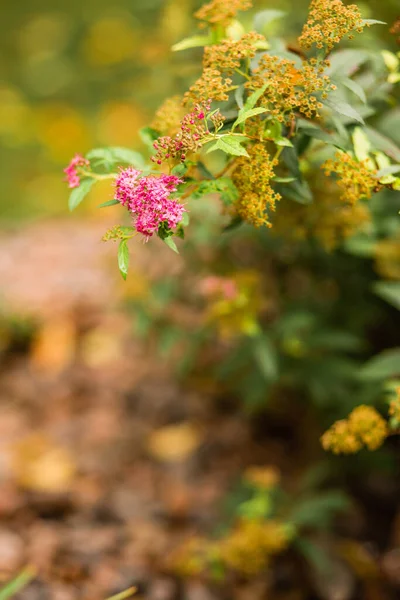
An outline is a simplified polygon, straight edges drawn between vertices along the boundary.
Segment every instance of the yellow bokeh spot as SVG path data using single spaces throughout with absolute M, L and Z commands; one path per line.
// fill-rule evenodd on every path
M 102 18 L 93 23 L 89 30 L 88 35 L 84 43 L 83 51 L 86 61 L 93 66 L 106 66 L 113 65 L 131 59 L 135 56 L 138 44 L 135 30 L 129 15 L 123 16 Z
M 99 127 L 98 136 L 102 144 L 109 145 L 113 145 L 130 146 L 139 141 L 138 130 L 145 122 L 145 116 L 139 108 L 131 103 L 122 101 L 112 102 L 105 105 L 102 110 L 99 119 Z
M 89 147 L 91 142 L 88 129 L 83 115 L 68 105 L 59 103 L 60 104 L 47 104 L 42 106 L 39 110 L 36 116 L 37 132 L 37 136 L 39 140 L 48 150 L 52 158 L 62 164 L 68 162 L 72 155 L 78 152 L 83 153 Z

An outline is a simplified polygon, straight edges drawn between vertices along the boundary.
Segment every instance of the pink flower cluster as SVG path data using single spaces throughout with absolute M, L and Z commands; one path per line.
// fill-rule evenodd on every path
M 79 154 L 76 154 L 74 158 L 73 158 L 68 166 L 64 169 L 64 173 L 66 173 L 66 180 L 70 188 L 77 188 L 80 184 L 80 177 L 78 171 L 78 167 L 83 166 L 89 167 L 90 164 L 89 161 Z
M 175 199 L 169 197 L 175 191 L 182 180 L 175 176 L 162 174 L 158 176 L 141 176 L 142 172 L 130 167 L 121 170 L 115 181 L 116 193 L 116 199 L 133 214 L 136 230 L 148 238 L 158 231 L 159 225 L 165 221 L 170 229 L 174 229 L 181 220 L 185 208 Z
M 208 100 L 194 106 L 193 110 L 184 116 L 181 122 L 180 130 L 175 137 L 163 136 L 154 142 L 153 146 L 157 154 L 150 159 L 160 165 L 165 160 L 178 158 L 182 161 L 184 161 L 188 152 L 196 152 L 201 146 L 201 140 L 207 134 L 206 121 L 206 115 L 210 110 L 212 101 Z

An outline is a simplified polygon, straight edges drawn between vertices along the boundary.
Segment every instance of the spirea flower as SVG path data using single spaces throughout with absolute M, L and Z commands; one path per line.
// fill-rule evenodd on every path
M 206 116 L 210 109 L 212 101 L 208 100 L 195 104 L 192 110 L 184 116 L 180 123 L 179 131 L 174 137 L 168 136 L 163 136 L 159 138 L 154 142 L 153 146 L 157 153 L 150 159 L 159 165 L 166 160 L 171 159 L 178 159 L 182 161 L 186 159 L 188 153 L 198 151 L 202 144 L 203 139 L 208 133 L 207 129 Z
M 344 453 L 349 454 L 358 452 L 363 446 L 371 450 L 375 450 L 381 446 L 385 440 L 388 434 L 388 430 L 387 423 L 376 410 L 370 406 L 362 405 L 355 408 L 350 414 L 347 419 L 340 420 L 333 424 L 329 430 L 325 432 L 321 439 L 324 450 L 330 450 L 336 454 Z
M 256 227 L 264 225 L 271 227 L 269 219 L 268 212 L 275 211 L 275 203 L 282 197 L 271 188 L 271 180 L 274 176 L 274 168 L 278 162 L 270 156 L 268 151 L 262 143 L 257 143 L 247 148 L 250 158 L 244 157 L 239 157 L 236 162 L 236 167 L 232 174 L 232 179 L 239 192 L 239 197 L 235 207 L 238 215 L 244 220 Z
M 336 182 L 341 191 L 341 198 L 344 203 L 354 204 L 361 199 L 369 199 L 374 191 L 378 191 L 380 187 L 376 178 L 377 171 L 370 170 L 366 161 L 358 161 L 349 154 L 345 152 L 337 152 L 334 159 L 330 159 L 324 162 L 321 167 L 325 171 L 326 177 L 335 174 L 336 178 Z
M 143 176 L 141 171 L 131 167 L 121 170 L 115 181 L 116 192 L 115 196 L 118 201 L 129 210 L 133 217 L 136 230 L 147 238 L 157 232 L 161 223 L 166 222 L 170 229 L 174 229 L 181 220 L 185 207 L 175 199 L 171 198 L 171 194 L 175 192 L 182 180 L 175 176 L 163 174 L 159 176 Z
M 69 164 L 64 170 L 64 172 L 66 175 L 66 180 L 70 188 L 74 188 L 79 186 L 80 182 L 79 167 L 84 166 L 89 167 L 89 161 L 79 154 L 76 154 Z
M 213 25 L 219 25 L 223 27 L 227 27 L 235 17 L 238 11 L 244 11 L 248 9 L 252 6 L 252 2 L 249 0 L 231 0 L 227 3 L 226 0 L 212 0 L 203 6 L 196 12 L 194 16 L 201 21 L 201 27 L 206 26 L 206 24 Z
M 341 0 L 313 0 L 310 6 L 310 10 L 308 19 L 299 38 L 299 42 L 304 48 L 310 48 L 314 43 L 318 49 L 325 47 L 327 51 L 331 50 L 335 44 L 339 43 L 344 36 L 348 35 L 350 40 L 354 31 L 362 32 L 364 25 L 359 9 L 355 4 L 348 5 L 344 5 Z

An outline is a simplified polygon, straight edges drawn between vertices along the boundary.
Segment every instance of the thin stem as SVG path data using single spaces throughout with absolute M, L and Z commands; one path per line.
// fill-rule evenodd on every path
M 92 178 L 97 180 L 101 180 L 114 179 L 117 175 L 116 173 L 102 174 L 92 173 L 94 172 L 83 170 L 85 169 L 80 169 L 80 172 L 83 176 Z

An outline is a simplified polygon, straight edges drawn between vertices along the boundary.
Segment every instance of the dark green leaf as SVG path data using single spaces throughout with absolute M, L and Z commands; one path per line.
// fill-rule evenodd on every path
M 400 347 L 386 350 L 375 356 L 371 359 L 360 369 L 359 374 L 360 378 L 364 380 L 377 380 L 400 375 Z
M 324 101 L 324 104 L 339 114 L 357 122 L 364 124 L 364 120 L 357 110 L 349 104 L 341 100 L 334 98 L 330 97 Z
M 381 281 L 374 284 L 373 289 L 376 294 L 391 304 L 399 310 L 400 310 L 400 282 L 394 281 Z

